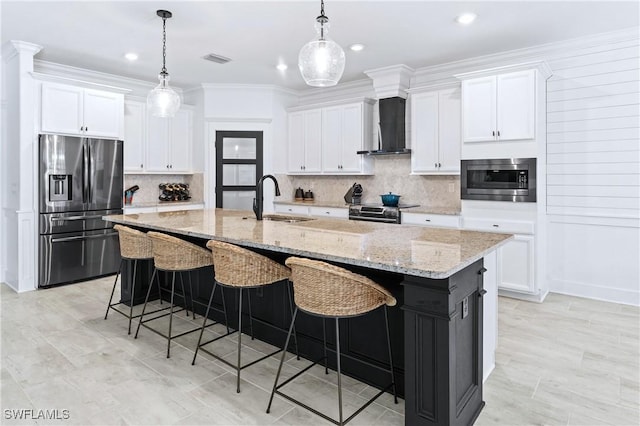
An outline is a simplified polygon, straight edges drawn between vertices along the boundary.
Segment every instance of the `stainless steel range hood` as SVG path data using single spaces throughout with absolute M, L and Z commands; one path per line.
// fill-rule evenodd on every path
M 374 155 L 387 155 L 410 154 L 411 150 L 405 147 L 406 136 L 405 131 L 406 99 L 399 97 L 392 97 L 378 100 L 380 120 L 378 128 L 378 149 L 366 151 L 357 151 L 357 154 Z

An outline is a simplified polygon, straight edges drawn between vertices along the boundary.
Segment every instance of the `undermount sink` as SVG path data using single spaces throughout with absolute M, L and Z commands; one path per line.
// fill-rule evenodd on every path
M 275 221 L 282 222 L 293 223 L 314 220 L 314 218 L 294 216 L 276 215 L 264 215 L 263 220 Z

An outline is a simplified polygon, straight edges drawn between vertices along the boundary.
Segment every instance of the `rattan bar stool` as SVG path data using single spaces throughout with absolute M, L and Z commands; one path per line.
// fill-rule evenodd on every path
M 211 240 L 206 244 L 212 251 L 215 276 L 213 290 L 211 294 L 207 310 L 194 356 L 192 364 L 194 364 L 199 350 L 203 351 L 211 356 L 235 369 L 237 373 L 237 393 L 240 393 L 240 371 L 282 351 L 278 350 L 244 365 L 241 364 L 242 330 L 242 318 L 243 290 L 267 286 L 287 279 L 287 290 L 289 298 L 289 309 L 293 314 L 293 308 L 289 284 L 290 271 L 287 267 L 259 254 L 232 244 Z M 238 329 L 203 343 L 202 338 L 207 318 L 217 286 L 221 288 L 239 288 L 238 307 Z M 237 360 L 236 365 L 202 347 L 237 332 L 238 333 Z M 253 318 L 251 314 L 251 300 L 247 290 L 251 336 L 253 340 L 253 328 L 252 321 L 256 321 L 275 328 L 272 324 Z M 297 338 L 294 333 L 296 352 L 297 354 Z M 285 352 L 288 345 L 283 348 Z
M 335 420 L 298 400 L 280 391 L 280 388 L 289 383 L 324 359 L 326 368 L 326 338 L 324 338 L 324 357 L 304 369 L 280 384 L 278 382 L 285 356 L 282 357 L 277 373 L 267 409 L 269 414 L 275 393 L 297 404 L 323 418 L 337 425 L 342 426 L 351 420 L 387 390 L 392 388 L 396 404 L 397 398 L 389 331 L 387 307 L 396 305 L 396 299 L 383 287 L 366 277 L 324 262 L 301 258 L 291 257 L 284 263 L 291 268 L 294 293 L 295 308 L 285 347 L 288 343 L 299 310 L 311 315 L 323 318 L 323 324 L 326 317 L 335 319 L 338 398 L 339 419 Z M 379 392 L 345 420 L 343 420 L 340 356 L 360 361 L 347 355 L 340 353 L 340 340 L 339 319 L 358 316 L 371 312 L 381 307 L 384 309 L 386 335 L 389 355 L 389 370 L 367 363 L 369 365 L 390 373 L 391 383 Z
M 185 308 L 174 309 L 174 302 L 176 273 L 189 272 L 204 267 L 212 265 L 211 253 L 206 249 L 178 238 L 161 233 L 151 231 L 146 234 L 151 238 L 154 263 L 154 270 L 151 280 L 152 282 L 159 271 L 172 272 L 170 298 L 169 313 L 144 320 L 146 308 L 151 291 L 150 285 L 146 296 L 145 301 L 135 335 L 137 339 L 141 325 L 167 339 L 167 358 L 170 357 L 171 340 L 178 337 L 197 331 L 200 326 L 172 336 L 173 314 L 187 309 Z M 169 315 L 169 321 L 168 334 L 164 334 L 145 323 Z M 186 295 L 182 284 L 182 294 L 177 295 L 183 297 L 184 304 L 187 305 Z M 193 292 L 191 292 L 191 304 L 195 320 L 195 313 L 193 307 Z M 180 275 L 181 283 L 183 277 Z
M 133 309 L 135 293 L 135 281 L 137 273 L 137 268 L 138 260 L 153 260 L 152 243 L 146 233 L 121 225 L 115 225 L 114 229 L 118 232 L 121 258 L 120 266 L 115 278 L 111 294 L 104 318 L 106 320 L 111 309 L 119 313 L 128 318 L 128 334 L 131 335 L 131 327 L 132 319 L 140 317 L 142 314 L 133 315 Z M 125 303 L 122 302 L 112 303 L 118 279 L 121 274 L 124 261 L 133 261 L 133 273 L 131 281 L 131 292 L 129 312 L 122 311 L 116 307 Z M 150 284 L 152 286 L 153 280 Z M 157 281 L 159 287 L 159 281 Z

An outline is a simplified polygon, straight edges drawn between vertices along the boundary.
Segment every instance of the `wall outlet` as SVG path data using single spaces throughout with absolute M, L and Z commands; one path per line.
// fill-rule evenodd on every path
M 453 193 L 455 189 L 455 187 L 454 183 L 449 183 L 448 186 L 448 191 L 449 193 Z

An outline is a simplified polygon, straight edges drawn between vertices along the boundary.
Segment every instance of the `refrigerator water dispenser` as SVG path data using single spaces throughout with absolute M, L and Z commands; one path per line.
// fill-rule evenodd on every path
M 71 191 L 72 185 L 72 175 L 51 174 L 53 175 L 49 175 L 49 201 L 68 201 L 72 199 Z

